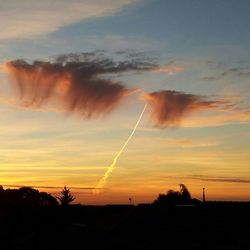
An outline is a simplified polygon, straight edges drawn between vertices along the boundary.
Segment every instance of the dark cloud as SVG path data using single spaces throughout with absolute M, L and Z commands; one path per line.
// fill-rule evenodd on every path
M 151 115 L 152 119 L 156 126 L 163 127 L 173 126 L 178 125 L 182 118 L 192 112 L 206 110 L 217 107 L 221 103 L 218 101 L 209 101 L 205 100 L 205 98 L 201 96 L 193 95 L 175 91 L 165 90 L 167 91 L 163 91 L 148 93 L 143 95 L 143 99 L 148 102 L 151 108 Z
M 150 70 L 156 66 L 152 61 L 144 59 L 135 59 L 120 61 L 116 62 L 104 56 L 104 51 L 94 51 L 96 52 L 62 55 L 55 57 L 50 61 L 36 61 L 29 63 L 23 60 L 8 61 L 5 65 L 8 72 L 14 84 L 17 88 L 23 101 L 28 105 L 40 106 L 50 101 L 58 103 L 68 112 L 75 112 L 79 113 L 85 118 L 97 117 L 109 113 L 118 106 L 124 97 L 134 91 L 133 89 L 127 89 L 122 83 L 108 79 L 107 74 L 118 74 L 131 71 L 145 71 Z
M 76 64 L 83 70 L 85 69 L 90 70 L 90 69 L 95 71 L 94 74 L 103 74 L 122 73 L 130 71 L 146 71 L 154 69 L 160 66 L 152 59 L 147 57 L 134 54 L 134 57 L 126 60 L 119 61 L 117 62 L 105 56 L 105 51 L 100 50 L 92 52 L 84 53 L 74 53 L 57 56 L 53 58 L 54 63 L 67 64 Z M 127 56 L 129 52 L 125 52 Z

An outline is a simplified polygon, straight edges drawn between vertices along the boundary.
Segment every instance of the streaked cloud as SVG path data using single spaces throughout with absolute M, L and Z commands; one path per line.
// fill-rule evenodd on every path
M 31 186 L 32 188 L 41 189 L 60 189 L 63 187 L 61 186 L 41 186 L 37 185 L 39 186 Z M 97 188 L 94 187 L 74 187 L 74 186 L 72 187 L 71 185 L 70 189 L 75 190 L 93 190 Z M 7 185 L 2 185 L 5 187 L 9 188 L 9 187 L 13 188 L 17 188 L 26 187 L 28 186 L 18 185 L 13 185 L 9 184 Z
M 174 146 L 178 147 L 187 148 L 198 148 L 213 147 L 217 146 L 221 144 L 220 140 L 216 139 L 188 139 L 182 138 L 184 139 L 170 140 L 166 140 L 166 144 L 169 145 L 169 143 Z
M 153 140 L 154 144 L 156 144 L 158 149 L 163 148 L 199 148 L 214 147 L 218 146 L 222 144 L 222 141 L 218 139 L 214 138 L 203 138 L 199 139 L 189 138 L 170 138 L 146 137 L 141 137 L 136 139 L 136 146 L 143 145 L 149 145 Z
M 203 77 L 202 80 L 211 81 L 221 80 L 222 79 L 226 77 L 231 76 L 244 77 L 242 78 L 248 77 L 246 78 L 250 77 L 250 69 L 248 68 L 231 68 L 229 69 L 224 71 L 220 73 L 214 75 L 208 76 Z
M 239 183 L 243 183 L 250 184 L 250 179 L 240 178 L 223 177 L 206 176 L 204 175 L 190 175 L 192 176 L 188 176 L 187 178 L 199 180 L 203 181 L 218 182 L 222 182 Z
M 250 109 L 249 107 L 244 109 L 232 108 L 225 109 L 224 111 L 216 109 L 214 111 L 216 112 L 208 112 L 190 115 L 187 119 L 183 120 L 182 124 L 182 127 L 214 127 L 221 126 L 229 124 L 233 124 L 237 123 L 239 124 L 250 123 Z
M 45 0 L 41 1 L 25 0 L 21 1 L 17 0 L 8 0 L 10 1 L 0 0 L 0 28 L 1 32 L 0 36 L 0 40 L 16 38 L 31 38 L 38 35 L 42 35 L 50 33 L 76 22 L 87 19 L 113 15 L 120 11 L 124 7 L 138 2 L 140 0 L 109 0 L 105 1 L 99 0 L 73 0 L 69 1 L 63 0 L 53 0 L 55 1 Z

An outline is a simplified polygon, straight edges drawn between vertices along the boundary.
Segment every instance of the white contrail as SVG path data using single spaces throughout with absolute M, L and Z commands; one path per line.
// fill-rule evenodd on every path
M 99 181 L 96 187 L 94 188 L 97 188 L 93 191 L 96 193 L 99 193 L 102 187 L 103 188 L 105 186 L 106 182 L 107 179 L 112 172 L 114 170 L 118 159 L 122 153 L 133 136 L 142 118 L 144 112 L 147 106 L 147 104 L 146 103 L 134 127 L 133 130 L 124 144 L 113 160 L 111 165 L 108 168 L 104 175 Z

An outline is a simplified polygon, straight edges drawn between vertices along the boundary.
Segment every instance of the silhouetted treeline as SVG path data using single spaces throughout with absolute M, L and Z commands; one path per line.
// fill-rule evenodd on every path
M 59 204 L 56 198 L 52 196 L 52 195 L 45 192 L 40 192 L 37 190 L 33 188 L 29 187 L 22 187 L 18 189 L 9 189 L 4 190 L 2 186 L 0 186 L 0 206 L 3 207 L 27 207 L 48 206 L 54 206 Z
M 181 186 L 180 191 L 170 191 L 158 197 L 152 204 L 134 205 L 85 206 L 81 205 L 60 206 L 52 195 L 52 199 L 57 203 L 44 202 L 43 193 L 31 188 L 10 189 L 0 190 L 0 250 L 6 250 L 66 250 L 70 249 L 83 250 L 161 250 L 169 249 L 175 250 L 197 250 L 203 250 L 250 249 L 250 203 L 244 202 L 207 202 L 203 205 L 193 205 L 191 195 L 186 187 Z M 66 187 L 62 190 L 60 198 L 69 197 L 68 202 L 74 198 Z M 3 208 L 4 204 L 9 204 L 9 209 Z M 164 197 L 162 202 L 160 197 Z

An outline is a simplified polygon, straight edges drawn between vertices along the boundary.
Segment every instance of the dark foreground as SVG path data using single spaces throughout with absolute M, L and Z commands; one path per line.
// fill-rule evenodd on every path
M 155 207 L 147 205 L 142 206 L 91 206 L 49 207 L 0 209 L 0 250 L 15 249 L 20 250 L 24 249 L 45 250 L 68 249 L 77 250 L 83 249 L 90 250 L 114 249 L 119 250 L 136 249 L 140 250 L 177 249 L 211 249 L 216 250 L 223 249 L 250 249 L 250 203 L 207 203 L 206 205 L 194 206 L 170 207 Z

